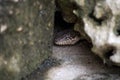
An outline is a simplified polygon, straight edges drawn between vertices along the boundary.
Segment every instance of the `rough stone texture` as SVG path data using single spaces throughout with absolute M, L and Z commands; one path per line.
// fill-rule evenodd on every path
M 67 23 L 72 23 L 74 27 L 73 27 L 75 31 L 81 32 L 79 33 L 82 35 L 81 38 L 85 38 L 86 39 L 90 42 L 91 41 L 88 36 L 88 34 L 87 36 L 84 30 L 84 23 L 82 19 L 83 13 L 82 9 L 80 8 L 78 8 L 78 7 L 75 2 L 74 2 L 70 0 L 64 1 L 66 0 L 56 0 L 57 11 L 61 12 L 61 13 L 63 20 Z M 77 15 L 73 12 L 75 11 L 79 11 L 79 15 Z M 71 27 L 68 25 L 69 26 L 65 25 L 67 26 L 63 26 L 67 28 L 67 27 Z
M 116 1 L 108 0 L 90 0 L 92 1 L 83 0 L 83 3 L 80 2 L 80 0 L 76 0 L 77 4 L 80 6 L 81 6 L 82 9 L 85 15 L 83 16 L 82 17 L 83 20 L 85 25 L 84 28 L 85 31 L 91 39 L 92 41 L 93 46 L 92 51 L 98 55 L 98 56 L 102 58 L 104 62 L 108 64 L 117 65 L 119 66 L 120 64 L 120 44 L 119 39 L 120 41 L 119 34 L 119 17 L 120 19 L 119 14 L 120 12 L 119 11 L 120 7 L 119 9 L 120 0 Z M 84 8 L 90 9 L 88 10 L 90 11 L 86 12 L 83 10 L 86 10 Z M 75 14 L 76 12 L 79 16 L 79 12 L 78 14 L 75 10 Z M 90 3 L 92 4 L 88 4 L 88 2 Z M 83 5 L 84 4 L 86 5 Z M 117 9 L 119 10 L 116 10 Z
M 94 55 L 92 51 L 91 53 L 90 46 L 90 44 L 85 41 L 83 41 L 73 46 L 53 46 L 53 53 L 51 58 L 47 59 L 34 71 L 29 75 L 23 79 L 21 80 L 119 80 L 120 78 L 120 71 L 119 67 L 111 66 L 106 66 L 99 57 Z
M 52 52 L 51 48 L 53 27 L 53 23 L 54 7 L 54 0 L 0 0 L 0 80 L 20 80 L 22 76 L 23 77 L 32 72 L 42 61 L 50 56 Z
M 48 59 L 47 59 L 34 71 L 29 75 L 23 79 L 21 80 L 119 80 L 120 78 L 120 68 L 115 66 L 109 66 L 105 65 L 99 57 L 93 54 L 93 52 L 91 50 L 91 44 L 90 44 L 86 41 L 83 40 L 73 46 L 53 46 L 53 52 L 52 56 Z M 61 32 L 67 29 L 73 29 L 73 24 L 66 25 L 60 15 L 59 12 L 54 13 L 56 14 L 55 17 L 54 34 L 57 34 L 60 30 Z
M 73 19 L 77 17 L 78 18 L 76 24 L 79 24 L 76 26 L 75 24 L 75 28 L 77 31 L 80 31 L 83 36 L 87 37 L 89 36 L 93 45 L 92 51 L 98 55 L 98 56 L 102 58 L 105 63 L 113 65 L 117 65 L 120 66 L 120 36 L 119 38 L 120 32 L 119 22 L 120 20 L 120 9 L 119 4 L 120 6 L 120 0 L 115 1 L 111 0 L 68 0 L 67 2 L 62 0 L 59 0 L 58 3 L 60 6 L 61 11 L 63 14 L 67 11 L 69 14 L 63 15 L 64 20 L 70 23 L 70 19 L 69 21 L 66 17 L 70 16 L 74 18 Z M 84 24 L 84 28 L 80 23 L 82 23 L 78 21 L 81 20 L 82 20 Z M 83 34 L 84 33 L 88 34 L 87 35 L 87 36 Z M 71 16 L 73 15 L 77 15 L 75 16 Z M 78 30 L 76 29 L 80 29 L 81 30 Z M 68 7 L 70 6 L 71 8 Z M 70 13 L 71 15 L 69 15 Z M 61 5 L 62 4 L 64 5 Z M 81 28 L 78 28 L 79 27 Z
M 119 67 L 111 66 L 106 66 L 98 56 L 94 55 L 92 51 L 90 49 L 90 44 L 88 42 L 84 41 L 81 42 L 73 46 L 54 46 L 53 49 L 53 53 L 52 57 L 57 58 L 55 59 L 61 60 L 61 65 L 55 66 L 49 69 L 47 73 L 45 75 L 45 79 L 43 80 L 119 80 L 120 78 L 120 69 Z M 35 77 L 31 79 L 29 80 L 35 79 Z M 38 79 L 40 78 L 36 79 L 36 80 L 40 80 Z

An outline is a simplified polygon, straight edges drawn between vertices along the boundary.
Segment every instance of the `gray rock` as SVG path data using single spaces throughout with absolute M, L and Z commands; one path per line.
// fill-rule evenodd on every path
M 0 0 L 0 79 L 3 80 L 19 80 L 23 77 L 30 73 L 37 68 L 38 65 L 42 63 L 41 62 L 50 56 L 52 52 L 51 47 L 52 40 L 53 20 L 54 4 L 54 0 Z

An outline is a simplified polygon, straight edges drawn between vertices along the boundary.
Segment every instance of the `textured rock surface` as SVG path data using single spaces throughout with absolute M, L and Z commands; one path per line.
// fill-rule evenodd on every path
M 120 16 L 119 13 L 120 13 L 119 11 L 120 7 L 119 9 L 120 0 L 116 1 L 108 0 L 95 0 L 97 1 L 91 0 L 92 1 L 83 0 L 83 3 L 81 3 L 81 0 L 76 0 L 77 4 L 81 7 L 84 13 L 83 20 L 85 25 L 84 28 L 85 31 L 91 39 L 92 41 L 93 46 L 92 51 L 94 52 L 103 59 L 104 62 L 109 64 L 118 65 L 119 67 L 120 63 L 120 43 L 119 30 L 120 26 L 119 28 L 119 22 L 118 24 Z M 90 11 L 85 12 L 86 10 L 87 8 Z M 80 14 L 76 12 L 78 11 L 74 12 L 77 13 L 78 15 Z M 88 2 L 90 3 L 92 4 L 88 4 Z M 85 5 L 82 4 L 84 3 Z M 86 9 L 84 9 L 85 7 Z
M 21 80 L 119 80 L 120 78 L 120 71 L 119 67 L 109 66 L 104 65 L 100 58 L 96 56 L 91 52 L 90 47 L 86 41 L 84 41 L 72 46 L 53 46 L 53 51 L 52 58 L 50 58 L 46 60 L 40 65 L 38 69 L 37 69 L 29 75 L 24 79 Z
M 0 80 L 19 80 L 26 75 L 32 72 L 41 62 L 49 56 L 51 55 L 52 51 L 50 47 L 52 42 L 53 23 L 54 7 L 54 0 L 0 0 Z
M 61 60 L 61 65 L 60 65 L 53 67 L 50 69 L 48 71 L 45 75 L 45 80 L 119 80 L 120 78 L 120 73 L 119 75 L 120 70 L 119 67 L 111 66 L 112 67 L 104 65 L 100 58 L 96 56 L 91 52 L 90 47 L 86 41 L 84 41 L 77 44 L 78 45 L 70 46 L 54 46 L 53 49 L 53 56 L 51 57 L 58 58 L 56 59 Z M 38 79 L 40 78 L 36 79 L 36 80 L 40 80 Z M 33 77 L 31 80 L 34 79 Z
M 69 6 L 72 5 L 74 5 L 70 8 L 69 9 L 67 2 L 62 0 L 59 0 L 59 4 L 62 6 L 61 8 L 61 12 L 64 13 L 67 11 L 69 11 L 69 14 L 71 13 L 72 14 L 77 16 L 78 20 L 81 19 L 83 20 L 84 26 L 84 27 L 79 25 L 82 25 L 77 23 L 81 23 L 80 22 L 76 22 L 77 24 L 77 26 L 75 24 L 75 29 L 79 31 L 78 29 L 79 29 L 78 27 L 80 27 L 81 32 L 85 37 L 87 36 L 83 34 L 85 32 L 90 38 L 92 42 L 93 46 L 92 51 L 98 55 L 98 56 L 102 58 L 105 63 L 116 65 L 120 66 L 120 36 L 119 38 L 120 32 L 120 23 L 119 25 L 120 17 L 120 9 L 119 4 L 120 6 L 120 0 L 115 1 L 111 0 L 69 0 Z M 66 15 L 64 16 L 63 14 L 63 18 L 68 22 L 71 22 L 66 19 L 66 16 L 70 16 L 74 17 L 71 15 Z M 66 8 L 62 8 L 64 7 L 68 7 Z M 61 5 L 62 4 L 64 5 Z
M 88 42 L 84 41 L 80 41 L 80 42 L 73 46 L 53 46 L 53 52 L 52 57 L 44 61 L 39 67 L 39 68 L 34 71 L 29 75 L 22 80 L 119 80 L 120 78 L 120 69 L 119 67 L 111 66 L 106 66 L 99 57 L 95 56 L 91 50 L 90 49 L 92 46 Z M 71 24 L 66 26 L 62 20 L 60 15 L 55 15 L 55 27 L 54 31 L 56 35 L 59 31 L 63 31 L 65 29 L 72 29 L 73 25 Z M 55 13 L 58 14 L 60 13 Z

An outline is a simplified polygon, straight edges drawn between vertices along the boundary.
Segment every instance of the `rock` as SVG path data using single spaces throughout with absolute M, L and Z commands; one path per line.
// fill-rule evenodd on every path
M 75 14 L 77 13 L 73 12 L 78 10 L 78 6 L 75 4 L 77 3 L 75 3 L 71 0 L 63 1 L 65 0 L 56 0 L 56 4 L 57 10 L 59 10 L 61 12 L 63 20 L 68 23 L 73 23 L 74 25 L 73 26 L 74 30 L 79 32 L 82 36 L 80 36 L 81 39 L 85 39 L 84 38 L 90 42 L 91 42 L 90 38 L 88 36 L 85 32 L 84 27 L 84 23 L 82 17 L 83 10 L 82 9 L 80 10 L 79 8 L 79 14 L 77 15 Z M 68 26 L 66 27 L 71 27 L 69 26 Z M 72 43 L 73 42 L 69 43 L 72 44 Z M 60 38 L 62 39 L 61 36 Z M 67 34 L 67 31 L 66 32 Z
M 115 65 L 120 66 L 120 36 L 119 38 L 120 32 L 120 13 L 120 0 L 115 1 L 111 0 L 68 0 L 69 3 L 66 3 L 66 1 L 60 0 L 59 4 L 64 4 L 60 6 L 63 6 L 61 7 L 62 9 L 61 10 L 64 14 L 67 11 L 69 11 L 69 14 L 73 14 L 77 16 L 77 21 L 81 18 L 82 18 L 84 25 L 83 29 L 79 24 L 75 25 L 76 28 L 75 29 L 79 31 L 78 29 L 82 30 L 79 32 L 83 33 L 85 32 L 89 38 L 90 38 L 93 45 L 92 51 L 102 59 L 103 59 L 103 62 L 111 65 Z M 74 8 L 70 8 L 68 9 L 68 6 L 66 5 L 72 6 L 73 3 L 76 7 Z M 83 34 L 83 36 L 87 36 L 85 35 Z
M 84 0 L 85 5 L 82 6 L 80 5 L 83 5 L 78 3 L 79 6 L 81 6 L 82 9 L 83 7 L 83 12 L 85 9 L 84 10 L 85 6 L 87 8 L 86 5 L 89 6 L 89 8 L 92 8 L 90 9 L 89 9 L 89 13 L 85 13 L 84 17 L 83 15 L 83 19 L 85 26 L 84 26 L 85 28 L 84 29 L 87 35 L 91 38 L 93 46 L 92 51 L 98 55 L 98 56 L 102 58 L 104 63 L 111 65 L 115 65 L 119 66 L 120 64 L 119 50 L 120 48 L 119 37 L 114 33 L 115 27 L 116 27 L 120 24 L 118 23 L 119 21 L 119 10 L 115 10 L 117 9 L 119 4 L 120 4 L 120 1 L 116 1 L 112 2 L 111 0 L 99 1 L 97 1 L 92 4 L 88 4 L 86 2 L 88 1 Z M 96 5 L 93 5 L 94 4 Z M 115 5 L 116 4 L 118 5 Z M 118 32 L 119 34 L 119 31 Z
M 53 19 L 52 21 L 54 14 L 54 0 L 47 1 L 45 0 L 0 0 L 0 43 L 0 79 L 3 80 L 22 80 L 20 79 L 28 74 L 29 74 L 38 67 L 38 65 L 42 63 L 42 61 L 49 57 L 51 55 L 52 51 L 51 47 L 53 30 Z
M 71 23 L 75 23 L 77 21 L 77 17 L 73 12 L 73 10 L 77 7 L 73 4 L 75 3 L 73 3 L 69 0 L 64 1 L 66 0 L 56 0 L 56 3 L 57 9 L 61 11 L 62 13 L 63 18 L 66 22 Z

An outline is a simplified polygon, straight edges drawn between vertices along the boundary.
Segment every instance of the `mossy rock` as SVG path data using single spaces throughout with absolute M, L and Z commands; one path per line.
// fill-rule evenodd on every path
M 0 1 L 0 80 L 22 80 L 20 79 L 28 74 L 29 74 L 35 69 L 37 68 L 39 64 L 41 64 L 43 60 L 44 60 L 50 56 L 52 52 L 51 46 L 52 46 L 51 42 L 52 44 L 53 25 L 53 19 L 52 21 L 54 14 L 54 0 L 2 0 L 4 1 Z

